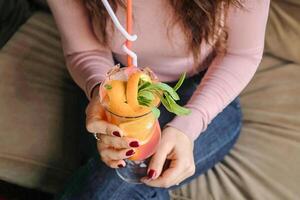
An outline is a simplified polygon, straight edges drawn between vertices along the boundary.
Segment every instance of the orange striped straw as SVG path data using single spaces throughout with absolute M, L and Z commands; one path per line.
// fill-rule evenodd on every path
M 132 32 L 132 0 L 127 0 L 127 18 L 126 29 L 127 31 L 131 36 Z M 128 54 L 127 56 L 127 66 L 129 67 L 133 66 L 133 62 L 132 57 L 131 58 Z M 128 40 L 126 40 L 126 44 L 127 48 L 131 50 L 132 46 L 132 42 Z

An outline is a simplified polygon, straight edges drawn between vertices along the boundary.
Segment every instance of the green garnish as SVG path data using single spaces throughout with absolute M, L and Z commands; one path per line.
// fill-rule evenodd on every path
M 176 103 L 176 101 L 180 99 L 177 93 L 176 92 L 180 87 L 185 79 L 186 73 L 182 74 L 179 80 L 173 88 L 168 85 L 164 83 L 151 83 L 147 81 L 141 79 L 139 80 L 138 95 L 138 101 L 140 105 L 151 107 L 152 102 L 155 98 L 155 96 L 159 97 L 162 103 L 167 110 L 177 115 L 186 115 L 190 114 L 190 110 L 181 106 Z M 158 118 L 160 114 L 160 112 L 158 108 L 154 107 L 152 109 L 153 114 Z
M 144 89 L 144 88 L 149 86 L 150 84 L 151 86 L 151 83 L 147 81 L 145 81 L 141 79 L 140 78 L 139 83 L 138 90 Z
M 153 107 L 152 110 L 153 113 L 156 118 L 159 118 L 160 114 L 160 110 L 156 107 Z
M 173 89 L 175 90 L 173 91 L 177 91 L 179 89 L 183 82 L 186 76 L 186 73 L 185 73 L 181 75 L 179 80 L 176 84 Z
M 107 90 L 111 90 L 112 88 L 112 86 L 108 84 L 105 84 L 104 86 Z

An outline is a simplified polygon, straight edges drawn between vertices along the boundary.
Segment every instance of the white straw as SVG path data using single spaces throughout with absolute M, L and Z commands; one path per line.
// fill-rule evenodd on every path
M 131 41 L 135 41 L 137 39 L 137 35 L 130 35 L 122 26 L 119 21 L 110 5 L 109 6 L 108 0 L 102 0 L 103 3 L 111 18 L 113 22 L 116 27 L 127 40 Z M 126 45 L 124 44 L 122 47 L 123 51 L 129 55 L 133 60 L 133 65 L 137 67 L 137 54 L 129 49 L 128 49 Z
M 122 47 L 123 51 L 127 53 L 131 58 L 132 56 L 133 62 L 133 66 L 137 66 L 135 67 L 139 66 L 137 64 L 137 57 L 136 53 L 127 48 L 126 44 L 123 44 Z

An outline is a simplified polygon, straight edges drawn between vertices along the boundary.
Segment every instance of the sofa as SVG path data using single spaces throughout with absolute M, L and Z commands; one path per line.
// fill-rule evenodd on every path
M 84 109 L 87 101 L 82 91 L 78 88 L 69 75 L 65 66 L 59 36 L 51 14 L 43 9 L 35 9 L 29 18 L 14 34 L 0 50 L 0 180 L 28 188 L 33 188 L 54 194 L 60 191 L 73 172 L 86 162 L 90 146 L 86 147 L 82 141 L 92 139 L 86 132 L 84 125 Z M 300 2 L 296 0 L 272 0 L 266 35 L 265 52 L 263 59 L 257 72 L 249 84 L 240 95 L 243 115 L 243 126 L 240 138 L 235 146 L 223 161 L 189 184 L 177 190 L 169 192 L 173 200 L 179 200 L 185 199 L 192 200 L 294 200 L 300 198 L 299 186 L 300 182 Z

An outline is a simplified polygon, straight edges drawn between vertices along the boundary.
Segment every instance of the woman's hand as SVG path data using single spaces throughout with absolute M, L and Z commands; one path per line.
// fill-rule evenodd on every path
M 98 92 L 97 94 L 98 88 L 95 88 L 93 93 L 92 98 L 86 109 L 86 127 L 88 131 L 92 133 L 96 133 L 99 140 L 97 143 L 97 147 L 100 155 L 103 162 L 110 167 L 115 168 L 124 167 L 125 163 L 124 159 L 128 158 L 133 155 L 135 152 L 134 148 L 138 147 L 139 145 L 138 141 L 136 140 L 125 137 L 121 137 L 123 134 L 122 130 L 117 126 L 109 123 L 106 121 L 105 112 L 100 102 Z
M 187 178 L 191 176 L 195 173 L 195 167 L 193 153 L 193 142 L 183 133 L 176 129 L 172 127 L 166 127 L 162 132 L 162 138 L 160 143 L 156 152 L 151 159 L 148 169 L 148 177 L 145 177 L 141 180 L 146 184 L 153 187 L 162 187 L 167 188 L 180 183 Z M 171 160 L 169 168 L 162 172 L 164 164 L 166 159 Z

